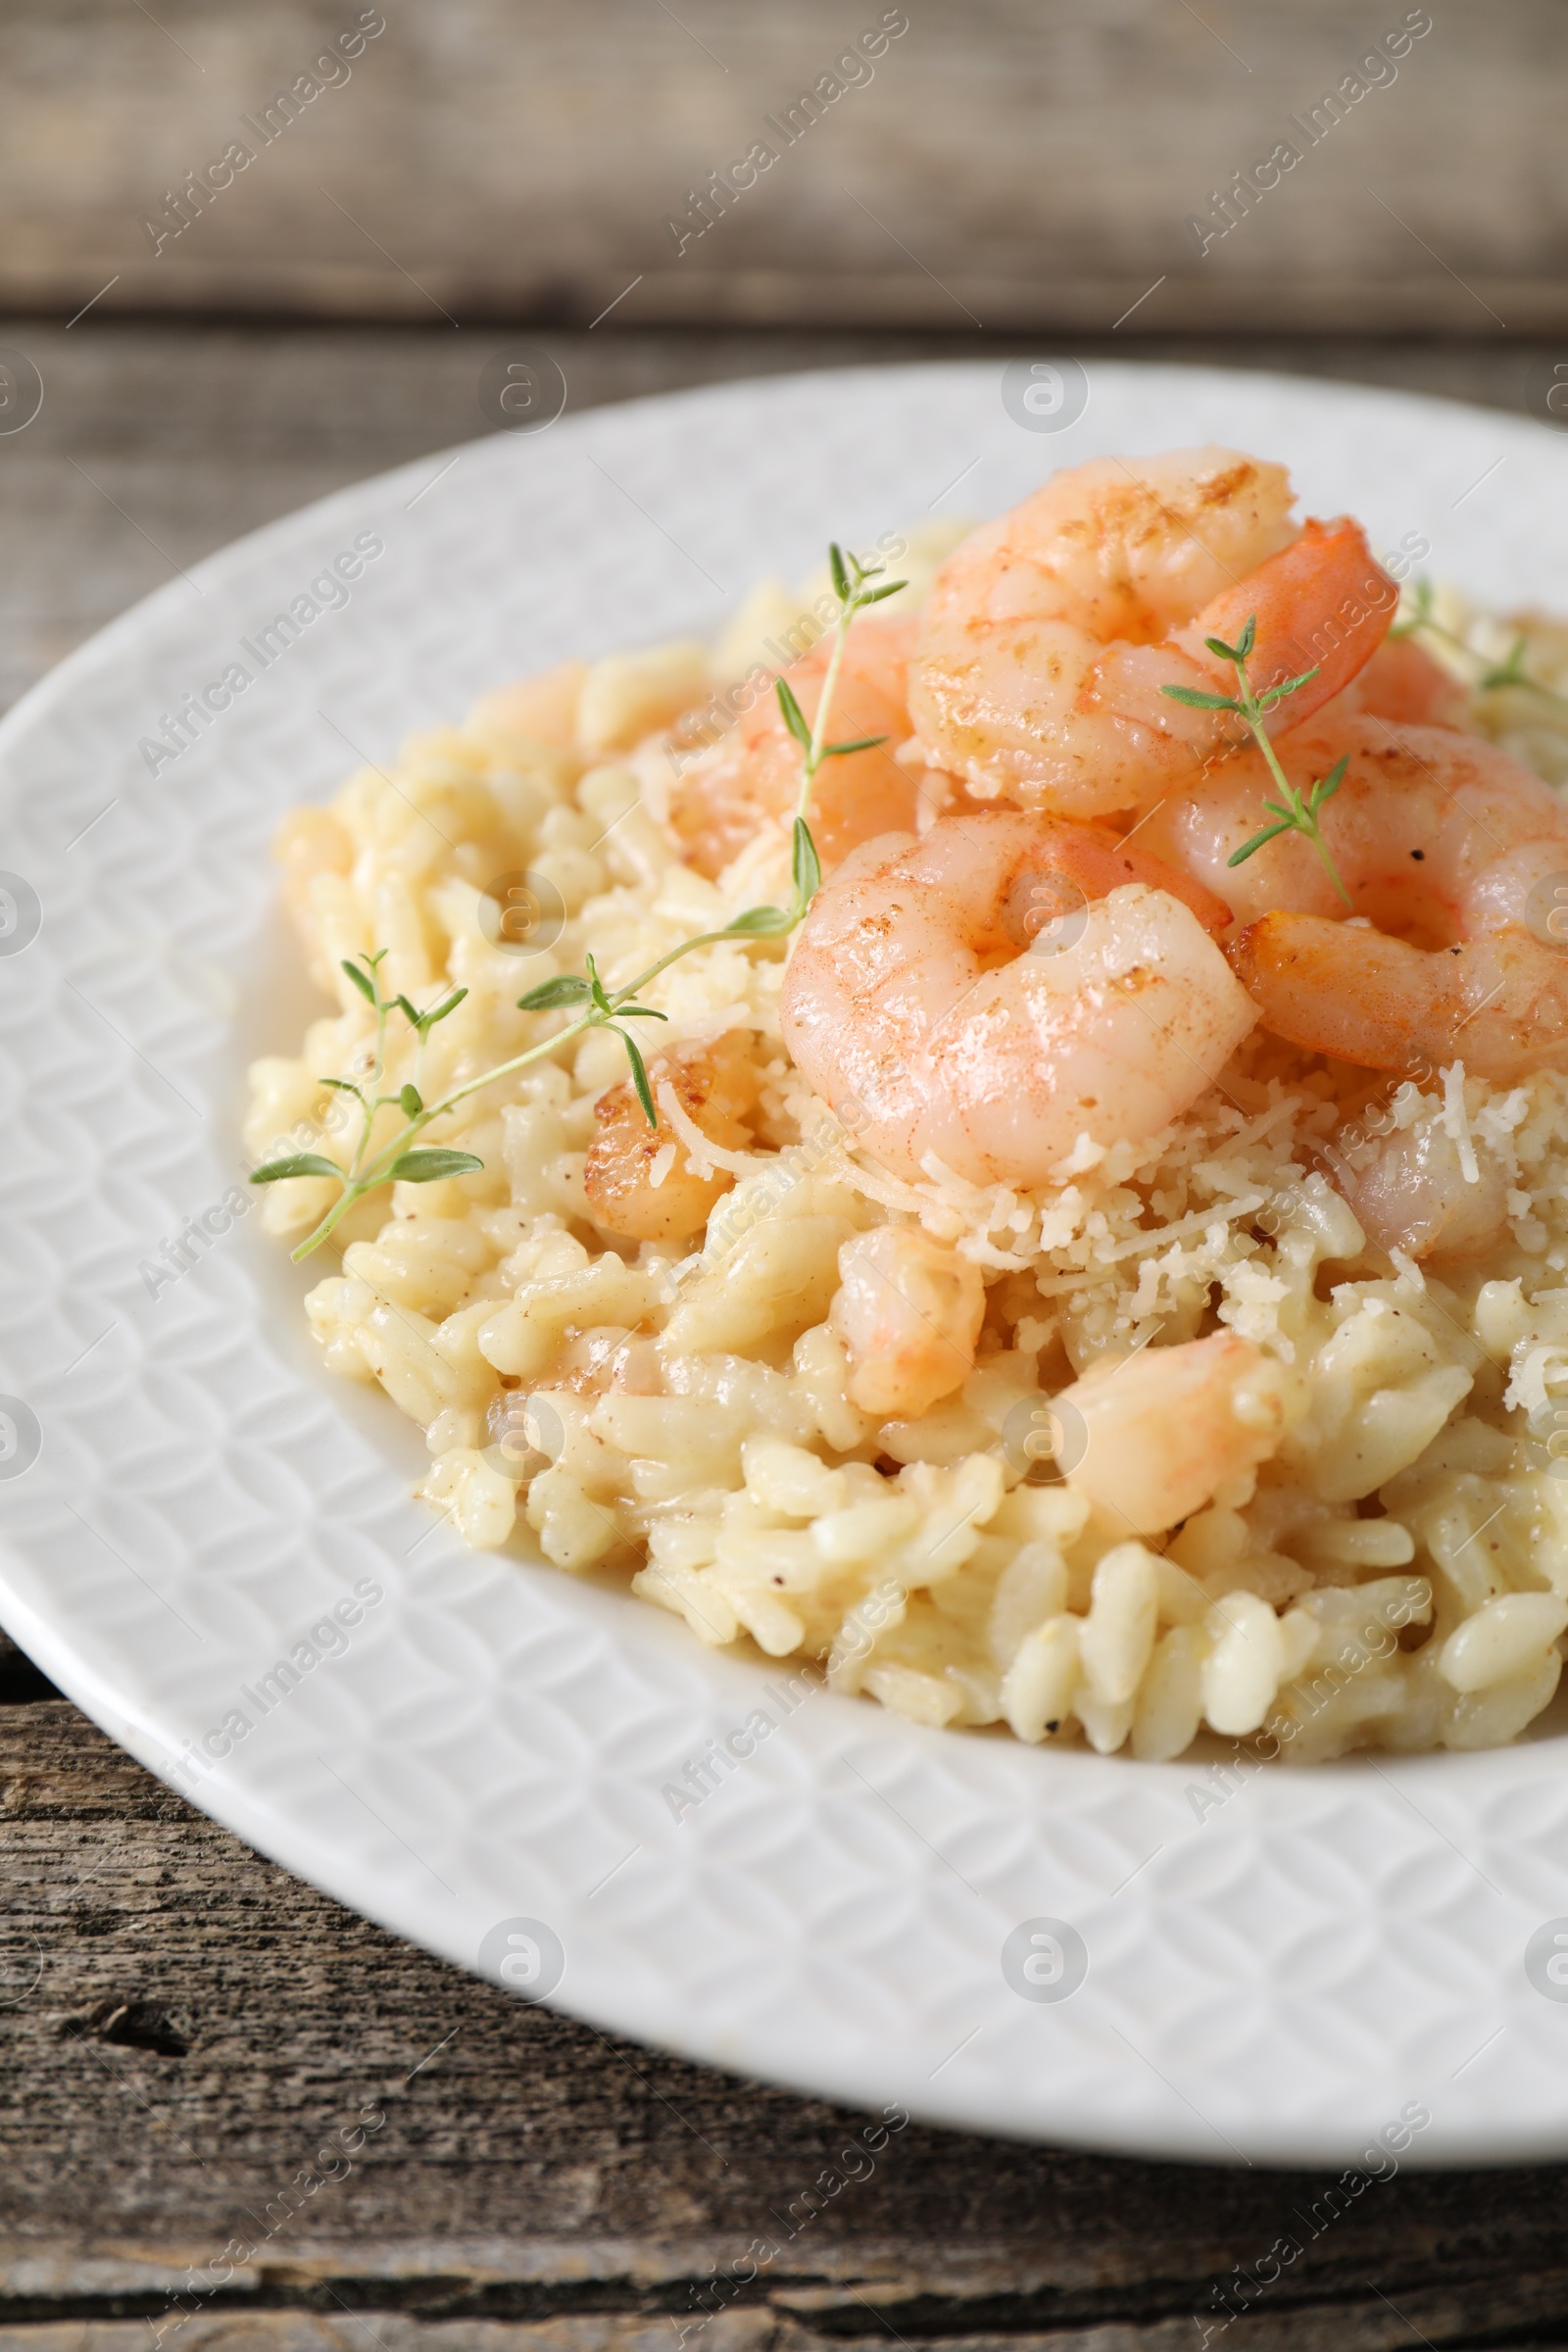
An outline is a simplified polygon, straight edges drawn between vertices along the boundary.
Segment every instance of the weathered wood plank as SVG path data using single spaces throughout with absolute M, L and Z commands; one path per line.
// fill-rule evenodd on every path
M 1134 302 L 1151 331 L 1255 329 L 1559 333 L 1568 323 L 1568 185 L 1541 166 L 1560 133 L 1561 13 L 1545 0 L 1426 11 L 1321 0 L 1262 11 L 1233 1 L 1103 0 L 927 0 L 910 10 L 798 0 L 786 11 L 688 0 L 676 12 L 648 0 L 408 0 L 383 15 L 353 0 L 165 1 L 155 12 L 95 0 L 19 0 L 7 13 L 7 73 L 0 87 L 0 303 L 69 315 L 80 305 L 474 322 L 502 318 L 588 321 L 618 299 L 624 323 L 726 322 L 1106 331 Z

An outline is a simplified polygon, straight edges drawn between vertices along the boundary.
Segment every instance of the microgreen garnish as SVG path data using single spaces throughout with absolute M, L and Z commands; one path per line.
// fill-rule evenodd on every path
M 555 974 L 518 998 L 518 1008 L 531 1013 L 573 1009 L 577 1016 L 553 1036 L 427 1103 L 413 1081 L 392 1096 L 373 1093 L 383 1074 L 388 1020 L 396 1011 L 416 1034 L 421 1054 L 431 1029 L 450 1015 L 468 994 L 463 988 L 422 1013 L 404 994 L 382 997 L 378 974 L 386 950 L 342 962 L 343 973 L 377 1015 L 374 1044 L 367 1085 L 333 1077 L 319 1083 L 360 1102 L 362 1130 L 347 1169 L 321 1154 L 298 1153 L 252 1170 L 250 1182 L 264 1184 L 302 1176 L 332 1177 L 340 1186 L 338 1198 L 293 1254 L 298 1260 L 314 1252 L 358 1201 L 388 1182 L 426 1182 L 479 1171 L 485 1163 L 472 1153 L 445 1148 L 410 1149 L 416 1137 L 466 1098 L 548 1054 L 590 1028 L 609 1027 L 624 1047 L 636 1095 L 649 1125 L 657 1131 L 659 1118 L 645 1059 L 625 1021 L 646 1018 L 663 1022 L 668 1016 L 635 1001 L 640 991 L 685 955 L 716 942 L 784 938 L 804 919 L 820 885 L 821 865 L 806 815 L 822 761 L 876 747 L 887 739 L 881 735 L 829 744 L 826 732 L 850 625 L 858 612 L 898 592 L 906 581 L 880 581 L 881 564 L 864 565 L 835 543 L 829 550 L 829 569 L 839 609 L 814 724 L 808 722 L 785 677 L 775 687 L 784 723 L 802 750 L 802 774 L 792 831 L 792 895 L 787 906 L 752 906 L 720 929 L 683 941 L 622 987 L 608 987 L 588 955 L 583 974 Z M 378 1114 L 387 1107 L 401 1111 L 405 1124 L 392 1140 L 372 1153 L 369 1141 Z
M 1238 691 L 1233 698 L 1171 684 L 1160 689 L 1167 697 L 1192 708 L 1233 712 L 1246 720 L 1283 796 L 1279 801 L 1264 800 L 1264 808 L 1273 820 L 1228 858 L 1228 866 L 1237 867 L 1275 836 L 1290 831 L 1299 832 L 1309 841 L 1333 885 L 1348 906 L 1354 905 L 1336 868 L 1317 822 L 1320 809 L 1340 787 L 1348 760 L 1343 757 L 1326 777 L 1311 785 L 1304 797 L 1287 778 L 1262 721 L 1280 702 L 1318 675 L 1317 666 L 1256 694 L 1248 678 L 1247 663 L 1255 644 L 1256 614 L 1250 615 L 1234 647 L 1213 636 L 1204 639 L 1211 655 L 1235 666 Z
M 1415 583 L 1412 612 L 1389 630 L 1391 640 L 1424 633 L 1440 639 L 1476 662 L 1484 660 L 1463 638 L 1435 618 L 1433 584 L 1424 576 Z M 1473 684 L 1481 691 L 1494 691 L 1514 687 L 1525 689 L 1556 705 L 1559 709 L 1568 710 L 1568 697 L 1528 675 L 1522 668 L 1528 638 L 1520 633 L 1503 663 L 1483 667 Z

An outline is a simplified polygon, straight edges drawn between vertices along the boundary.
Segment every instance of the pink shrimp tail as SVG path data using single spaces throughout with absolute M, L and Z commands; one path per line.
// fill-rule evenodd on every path
M 1393 1070 L 1411 1067 L 1428 1045 L 1433 1031 L 1452 1030 L 1453 1016 L 1435 999 L 1434 970 L 1440 959 L 1398 939 L 1312 914 L 1273 912 L 1248 925 L 1225 949 L 1233 969 L 1256 1006 L 1263 1028 L 1299 1046 L 1367 1068 Z
M 1348 517 L 1326 522 L 1307 520 L 1299 537 L 1207 606 L 1182 638 L 1196 653 L 1209 635 L 1235 645 L 1250 615 L 1255 615 L 1255 636 L 1247 675 L 1258 693 L 1313 668 L 1318 673 L 1278 707 L 1271 732 L 1297 727 L 1346 687 L 1379 649 L 1394 619 L 1398 601 L 1396 585 L 1373 558 L 1361 526 Z M 1204 650 L 1199 658 L 1220 673 L 1215 681 L 1229 689 L 1234 674 Z

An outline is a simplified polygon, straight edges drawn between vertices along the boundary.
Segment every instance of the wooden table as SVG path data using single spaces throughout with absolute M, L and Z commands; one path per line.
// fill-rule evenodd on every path
M 451 319 L 598 319 L 640 330 L 687 323 L 1104 333 L 1127 317 L 1142 331 L 1555 335 L 1568 333 L 1568 178 L 1551 169 L 1562 126 L 1559 0 L 1372 8 L 1347 0 L 921 0 L 905 8 L 832 0 L 401 0 L 386 9 L 286 0 L 7 0 L 0 108 L 0 306 L 48 312 L 348 318 L 445 327 Z
M 12 1649 L 0 1645 L 0 2352 L 117 2352 L 155 2345 L 465 2352 L 677 2352 L 702 2279 L 735 2263 L 832 2163 L 853 2118 L 624 2044 L 511 1998 L 401 1944 L 257 1857 L 123 1757 Z M 335 486 L 472 433 L 476 369 L 501 337 L 386 331 L 0 326 L 0 343 L 25 348 L 49 388 L 36 424 L 0 443 L 4 684 L 11 693 L 124 603 L 222 541 Z M 1058 2352 L 1200 2352 L 1216 2283 L 1259 2259 L 1324 2188 L 1321 2179 L 1120 2162 L 964 2137 L 911 2125 L 723 2315 L 685 2338 L 695 2352 L 793 2352 L 847 2336 L 966 2352 L 1006 2339 Z M 1568 2341 L 1562 2170 L 1407 2177 L 1371 2187 L 1230 2330 L 1231 2342 L 1291 2350 Z M 733 374 L 956 349 L 930 340 L 602 333 L 549 336 L 578 404 Z M 1234 360 L 1415 386 L 1523 408 L 1542 355 L 1518 348 L 1340 346 L 1160 347 L 1162 355 Z M 188 2272 L 264 2230 L 261 2217 L 367 2105 L 386 2119 L 337 2180 L 323 2180 L 222 2294 L 174 2301 Z

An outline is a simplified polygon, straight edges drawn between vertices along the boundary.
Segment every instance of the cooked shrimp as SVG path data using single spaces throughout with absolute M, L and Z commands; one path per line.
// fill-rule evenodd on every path
M 1398 727 L 1365 716 L 1314 722 L 1284 737 L 1275 748 L 1291 782 L 1302 789 L 1348 755 L 1344 783 L 1319 815 L 1323 838 L 1353 903 L 1347 910 L 1305 838 L 1283 833 L 1234 870 L 1225 861 L 1263 822 L 1261 801 L 1276 790 L 1257 754 L 1228 761 L 1186 801 L 1157 810 L 1138 837 L 1210 889 L 1223 883 L 1243 931 L 1228 947 L 1233 965 L 1273 1034 L 1368 1068 L 1397 1069 L 1460 1058 L 1472 1073 L 1506 1082 L 1541 1067 L 1568 1066 L 1568 810 L 1541 780 L 1488 741 L 1437 727 Z
M 1253 1469 L 1274 1452 L 1290 1416 L 1287 1377 L 1281 1365 L 1247 1339 L 1223 1330 L 1203 1339 L 1168 1347 L 1151 1346 L 1132 1357 L 1102 1361 L 1052 1401 L 1052 1415 L 1061 1433 L 1059 1450 L 1066 1483 L 1089 1500 L 1096 1519 L 1106 1532 L 1149 1536 L 1170 1529 L 1211 1499 L 1226 1483 Z
M 852 1403 L 881 1419 L 918 1416 L 958 1387 L 970 1372 L 985 1308 L 984 1283 L 978 1267 L 915 1227 L 890 1224 L 853 1238 L 843 1246 L 839 1260 L 840 1285 L 828 1321 L 844 1344 L 851 1371 L 846 1390 Z
M 915 625 L 910 619 L 865 613 L 850 627 L 831 712 L 831 737 L 845 743 L 878 735 L 888 739 L 876 748 L 825 761 L 814 787 L 810 822 L 819 857 L 829 869 L 858 844 L 881 833 L 911 828 L 915 823 L 917 781 L 892 755 L 909 733 L 906 679 Z M 668 818 L 687 861 L 710 878 L 716 877 L 768 818 L 787 818 L 794 810 L 801 780 L 801 750 L 784 723 L 775 693 L 770 688 L 727 736 L 686 768 L 668 793 Z M 814 721 L 832 644 L 827 636 L 784 672 L 807 717 Z
M 930 757 L 975 791 L 1080 817 L 1140 807 L 1197 783 L 1205 761 L 1238 739 L 1234 717 L 1185 707 L 1162 695 L 1166 685 L 1231 693 L 1235 674 L 1204 649 L 1208 634 L 1234 644 L 1250 614 L 1257 617 L 1249 676 L 1257 690 L 1316 666 L 1319 674 L 1291 698 L 1294 724 L 1340 692 L 1372 654 L 1393 619 L 1397 596 L 1353 521 L 1293 523 L 1287 471 L 1229 450 L 1210 448 L 1129 462 L 1103 459 L 1057 475 L 1011 513 L 971 535 L 943 565 L 928 600 L 910 678 L 909 706 L 917 736 Z
M 1492 1249 L 1503 1235 L 1508 1216 L 1506 1176 L 1494 1158 L 1473 1163 L 1467 1173 L 1458 1145 L 1439 1120 L 1429 1119 L 1414 1127 L 1358 1144 L 1346 1157 L 1331 1146 L 1329 1163 L 1335 1182 L 1369 1239 L 1387 1251 L 1398 1248 L 1414 1258 L 1473 1258 Z
M 941 818 L 921 840 L 899 833 L 861 847 L 817 896 L 787 969 L 781 1008 L 785 1044 L 807 1080 L 891 1171 L 912 1178 L 931 1155 L 968 1181 L 1038 1187 L 1083 1135 L 1102 1144 L 1153 1134 L 1193 1103 L 1253 1023 L 1253 1011 L 1207 934 L 1229 919 L 1224 902 L 1102 829 L 1009 809 Z
M 594 1221 L 609 1233 L 640 1241 L 668 1242 L 687 1239 L 703 1230 L 713 1204 L 735 1180 L 724 1170 L 700 1178 L 665 1124 L 651 1130 L 630 1079 L 609 1089 L 594 1107 L 600 1129 L 586 1157 L 585 1188 Z M 710 1044 L 672 1050 L 648 1065 L 654 1087 L 667 1079 L 686 1112 L 708 1138 L 727 1150 L 745 1150 L 753 1140 L 741 1121 L 758 1101 L 759 1079 L 746 1033 L 730 1030 Z
M 1389 639 L 1379 646 L 1361 670 L 1318 715 L 1321 720 L 1363 714 L 1398 724 L 1440 725 L 1462 731 L 1470 729 L 1469 698 L 1464 688 L 1410 638 Z M 1293 714 L 1289 704 L 1282 710 L 1283 724 L 1293 727 L 1300 723 L 1305 712 Z

